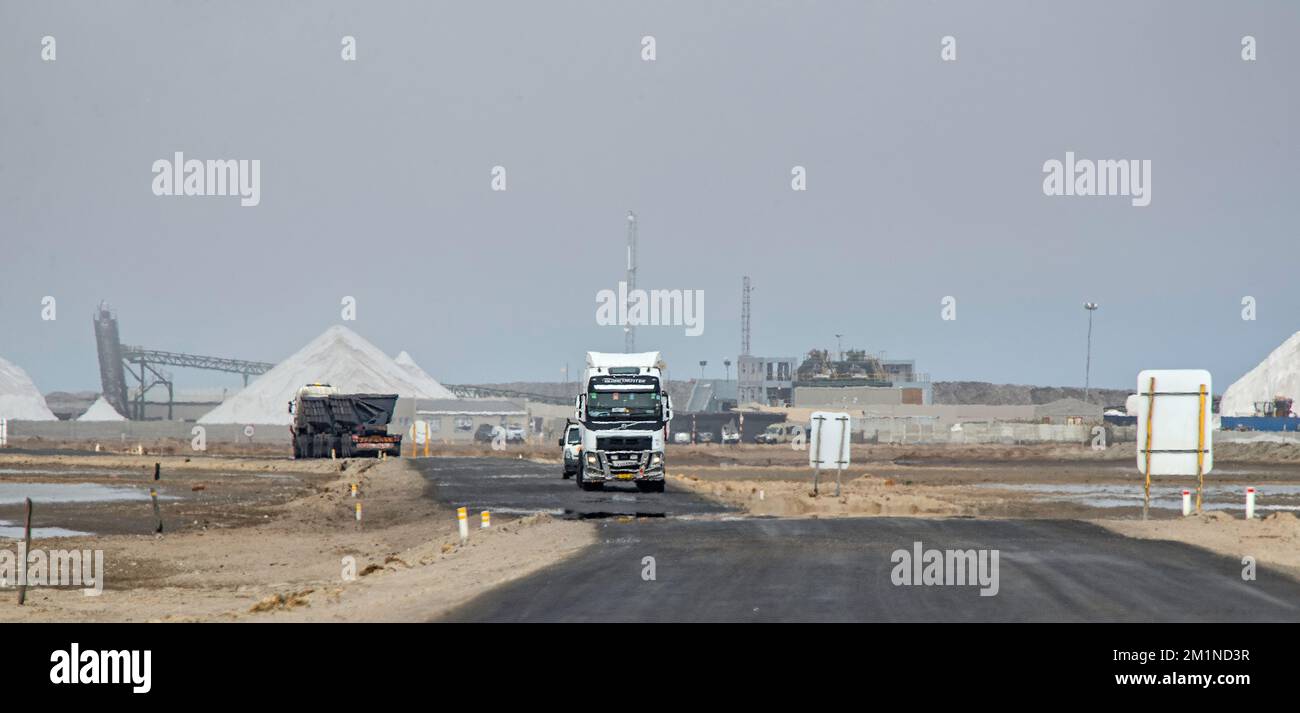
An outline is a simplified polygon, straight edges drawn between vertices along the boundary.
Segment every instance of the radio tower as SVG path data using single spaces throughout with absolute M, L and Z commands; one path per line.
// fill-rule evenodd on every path
M 637 216 L 631 211 L 627 212 L 627 269 L 626 274 L 627 294 L 631 295 L 636 286 L 637 256 Z M 635 351 L 635 327 L 631 324 L 625 324 L 625 353 L 631 353 Z
M 741 316 L 742 328 L 742 334 L 741 355 L 746 356 L 750 355 L 750 343 L 751 289 L 752 291 L 751 281 L 749 276 L 744 276 L 743 281 L 742 312 Z

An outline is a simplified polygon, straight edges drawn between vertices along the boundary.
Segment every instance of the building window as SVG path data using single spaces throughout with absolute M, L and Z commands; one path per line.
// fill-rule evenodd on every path
M 455 430 L 459 432 L 468 432 L 473 430 L 474 423 L 472 417 L 466 416 L 457 416 L 455 419 Z

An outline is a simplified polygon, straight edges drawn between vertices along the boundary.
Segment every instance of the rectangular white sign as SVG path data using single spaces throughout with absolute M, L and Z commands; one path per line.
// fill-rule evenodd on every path
M 825 469 L 842 469 L 848 467 L 850 460 L 850 451 L 851 419 L 849 414 L 840 412 L 814 412 L 811 417 L 808 443 L 810 463 L 811 467 Z
M 1200 463 L 1201 473 L 1209 473 L 1212 468 L 1212 383 L 1208 370 L 1191 369 L 1187 370 L 1143 370 L 1137 378 L 1137 462 L 1139 473 L 1146 474 L 1148 458 L 1148 432 L 1150 436 L 1150 475 L 1196 475 L 1198 471 L 1198 450 L 1204 450 Z M 1152 378 L 1155 386 L 1153 401 L 1151 394 Z

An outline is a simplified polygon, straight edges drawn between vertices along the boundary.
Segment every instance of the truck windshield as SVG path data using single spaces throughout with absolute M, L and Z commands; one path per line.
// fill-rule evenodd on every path
M 567 430 L 567 444 L 579 444 L 581 440 L 579 430 L 575 428 Z
M 641 391 L 591 391 L 588 395 L 587 408 L 590 418 L 608 418 L 645 417 L 657 419 L 659 414 L 660 396 L 657 392 Z

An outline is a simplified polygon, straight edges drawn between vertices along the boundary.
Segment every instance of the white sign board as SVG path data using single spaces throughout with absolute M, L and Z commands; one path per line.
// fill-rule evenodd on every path
M 814 412 L 811 416 L 808 443 L 810 466 L 821 469 L 846 469 L 850 462 L 850 451 L 851 419 L 849 414 L 840 412 Z
M 1200 455 L 1199 472 L 1206 475 L 1212 468 L 1212 383 L 1208 370 L 1192 369 L 1188 370 L 1144 370 L 1139 374 L 1137 382 L 1137 464 L 1140 473 L 1147 474 L 1148 457 L 1150 462 L 1150 475 L 1198 475 L 1198 455 Z M 1153 378 L 1155 387 L 1153 400 L 1151 386 Z M 1148 432 L 1150 436 L 1150 452 L 1148 456 Z
M 422 445 L 426 442 L 427 436 L 427 424 L 423 421 L 415 421 L 412 426 L 412 438 L 416 444 Z

